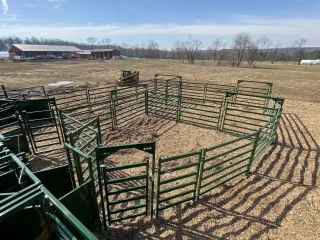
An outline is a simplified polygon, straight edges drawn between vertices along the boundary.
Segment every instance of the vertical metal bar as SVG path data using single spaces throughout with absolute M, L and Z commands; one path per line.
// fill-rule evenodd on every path
M 156 170 L 155 162 L 155 158 L 156 146 L 155 141 L 153 141 L 152 152 L 152 165 L 151 182 L 152 180 L 151 185 L 151 200 L 150 198 L 151 204 L 151 218 L 153 218 L 153 217 L 154 211 L 153 213 L 154 205 L 153 207 L 154 201 L 154 191 L 155 183 L 154 185 L 155 181 L 155 168 Z
M 59 110 L 60 121 L 62 130 L 62 135 L 64 139 L 65 142 L 67 142 L 67 130 L 65 125 L 64 120 L 63 114 L 61 110 Z
M 74 188 L 78 187 L 76 185 L 76 183 L 74 175 L 74 167 L 72 163 L 70 151 L 68 147 L 65 147 L 67 159 L 70 171 L 70 176 L 72 181 L 73 187 Z
M 35 148 L 35 150 L 37 150 L 37 146 L 36 143 L 31 127 L 29 122 L 28 113 L 25 111 L 23 112 L 26 119 L 27 126 L 27 130 L 28 128 L 30 133 L 31 139 L 31 141 Z
M 158 217 L 159 213 L 159 207 L 160 191 L 160 180 L 161 164 L 161 158 L 159 158 L 158 172 L 157 179 L 157 189 L 156 204 L 156 218 Z
M 79 185 L 83 184 L 84 181 L 83 176 L 82 170 L 81 163 L 79 156 L 76 152 L 73 151 L 73 155 L 74 163 L 75 163 L 78 174 L 78 179 Z M 74 147 L 76 147 L 75 144 L 75 142 L 71 134 L 68 134 L 68 137 L 70 141 L 70 145 Z
M 166 82 L 165 95 L 165 103 L 167 106 L 168 98 L 168 79 Z
M 101 168 L 104 168 L 104 165 L 100 165 L 101 163 L 100 159 L 99 148 L 96 148 L 96 160 L 98 176 L 99 186 L 100 199 L 101 203 L 102 213 L 104 229 L 106 230 L 107 228 L 107 224 L 105 212 L 105 206 L 103 192 L 103 187 L 101 177 L 102 179 L 101 172 Z M 104 183 L 106 186 L 106 181 L 105 177 L 104 178 Z M 104 177 L 105 175 L 104 174 L 103 175 Z
M 105 168 L 105 166 L 102 167 L 103 171 L 103 175 L 105 188 L 106 200 L 107 208 L 108 224 L 110 227 L 111 223 L 111 214 L 109 200 L 108 189 L 107 178 L 106 173 L 107 175 Z
M 25 137 L 26 140 L 26 135 L 25 131 L 26 131 L 28 135 L 28 130 L 26 129 L 24 129 L 23 125 L 18 112 L 15 113 L 20 129 L 21 129 L 21 135 Z M 18 146 L 20 146 L 20 137 L 18 137 Z M 20 149 L 18 147 L 18 153 L 20 153 Z M 29 150 L 29 147 L 28 148 Z
M 237 98 L 237 94 L 239 89 L 239 85 L 241 82 L 242 81 L 238 80 L 237 84 L 236 84 L 234 92 L 235 92 L 235 95 L 233 97 L 233 102 L 236 102 Z
M 5 98 L 8 98 L 8 96 L 4 85 L 1 85 L 2 89 L 4 93 Z
M 61 138 L 59 131 L 58 125 L 56 120 L 54 111 L 55 110 L 51 109 L 51 112 L 54 123 L 57 131 L 59 142 L 60 145 L 62 143 Z
M 155 77 L 154 82 L 154 92 L 157 93 L 157 79 Z
M 206 102 L 207 96 L 207 87 L 208 83 L 205 83 L 204 88 L 204 95 L 203 99 L 204 97 L 204 102 Z
M 205 159 L 207 149 L 205 148 L 203 149 L 202 149 L 199 155 L 198 162 L 199 163 L 197 169 L 198 173 L 197 174 L 197 181 L 195 189 L 195 193 L 194 196 L 196 201 L 200 200 L 199 199 L 201 186 L 202 181 L 203 171 Z
M 97 145 L 100 145 L 102 142 L 101 131 L 100 122 L 100 118 L 101 117 L 97 116 L 97 131 L 98 129 L 97 136 Z
M 93 158 L 91 156 L 87 159 L 85 158 L 87 162 L 89 168 L 89 172 L 91 180 L 94 182 L 95 181 L 94 176 L 92 165 Z
M 44 86 L 41 86 L 43 91 L 44 97 L 46 97 L 46 94 Z
M 148 115 L 149 115 L 148 110 L 149 105 L 148 100 L 148 91 L 146 88 L 145 93 L 145 114 Z
M 224 106 L 224 103 L 225 99 L 222 99 L 221 101 L 219 115 L 218 114 L 217 128 L 219 131 L 221 123 L 222 119 L 221 120 Z
M 247 174 L 249 174 L 251 169 L 254 158 L 255 152 L 259 141 L 259 137 L 262 130 L 262 128 L 259 128 L 259 129 L 256 133 L 255 139 L 253 144 L 253 148 L 252 149 L 250 158 L 248 164 L 247 170 Z
M 146 198 L 146 216 L 148 216 L 149 204 L 149 190 L 148 192 L 149 188 L 149 158 L 144 159 L 146 160 L 146 186 L 145 190 Z
M 176 113 L 176 123 L 180 122 L 181 108 L 182 97 L 181 94 L 178 94 L 177 108 Z
M 229 100 L 227 100 L 228 94 L 227 92 L 226 95 L 224 99 L 224 102 L 221 114 L 220 130 L 223 130 L 224 124 L 224 120 L 226 116 L 227 111 L 229 102 Z
M 86 88 L 87 102 L 88 102 L 89 110 L 91 111 L 92 110 L 91 103 L 90 92 L 89 88 Z
M 31 129 L 28 128 L 28 125 L 26 121 L 27 121 L 25 117 L 23 116 L 27 113 L 24 111 L 23 111 L 21 116 L 23 120 L 24 124 L 25 125 L 28 138 L 29 139 L 33 154 L 35 154 L 35 151 L 34 146 L 32 141 L 32 137 L 30 135 Z M 16 118 L 19 119 L 19 113 L 20 112 L 16 111 Z M 23 127 L 22 128 L 23 130 Z

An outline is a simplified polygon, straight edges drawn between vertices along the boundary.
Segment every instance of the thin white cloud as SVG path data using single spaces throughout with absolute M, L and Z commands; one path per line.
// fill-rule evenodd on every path
M 57 3 L 58 2 L 62 2 L 66 0 L 48 0 L 49 2 L 53 2 Z
M 9 10 L 8 3 L 7 5 L 7 0 L 1 0 L 2 5 L 3 9 L 3 14 L 6 15 Z
M 130 41 L 130 37 L 141 40 L 136 41 L 141 42 L 147 39 L 160 39 L 164 37 L 170 39 L 184 39 L 187 35 L 191 34 L 202 39 L 212 39 L 216 36 L 221 36 L 230 39 L 236 34 L 240 32 L 249 32 L 255 37 L 263 35 L 269 35 L 274 42 L 282 42 L 283 46 L 291 44 L 293 41 L 303 37 L 308 39 L 308 45 L 320 46 L 320 29 L 314 26 L 320 26 L 320 19 L 255 19 L 247 16 L 233 24 L 201 23 L 187 25 L 169 24 L 162 24 L 156 25 L 152 24 L 130 25 L 123 25 L 113 24 L 96 26 L 88 24 L 81 26 L 57 26 L 53 25 L 43 26 L 28 26 L 13 24 L 0 25 L 2 35 L 14 35 L 22 37 L 33 36 L 39 37 L 60 38 L 78 41 L 85 41 L 86 37 L 91 36 L 99 38 L 103 38 L 107 36 L 111 38 L 124 39 L 123 41 Z

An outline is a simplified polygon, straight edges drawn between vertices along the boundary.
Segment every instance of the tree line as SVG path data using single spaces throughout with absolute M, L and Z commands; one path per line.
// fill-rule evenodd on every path
M 30 37 L 23 39 L 14 36 L 0 37 L 0 51 L 7 51 L 11 48 L 12 44 L 20 44 L 53 45 L 74 46 L 84 50 L 116 48 L 124 55 L 130 57 L 157 59 L 161 58 L 178 60 L 180 62 L 184 63 L 185 61 L 190 64 L 194 64 L 196 60 L 204 61 L 205 60 L 212 60 L 218 64 L 229 64 L 233 66 L 238 67 L 246 62 L 250 66 L 254 66 L 255 62 L 270 61 L 271 63 L 280 62 L 285 62 L 296 61 L 299 63 L 303 58 L 316 59 L 320 58 L 320 50 L 308 51 L 305 47 L 307 43 L 307 39 L 302 38 L 292 43 L 292 45 L 285 47 L 277 42 L 273 42 L 267 35 L 254 39 L 250 33 L 243 32 L 237 34 L 233 37 L 231 45 L 224 42 L 223 38 L 219 37 L 213 40 L 209 46 L 204 46 L 200 39 L 190 36 L 184 40 L 178 40 L 173 43 L 171 49 L 160 49 L 159 45 L 156 41 L 152 40 L 145 41 L 140 44 L 130 45 L 124 42 L 120 44 L 114 43 L 108 38 L 98 39 L 94 37 L 89 37 L 82 43 L 53 38 L 44 38 Z

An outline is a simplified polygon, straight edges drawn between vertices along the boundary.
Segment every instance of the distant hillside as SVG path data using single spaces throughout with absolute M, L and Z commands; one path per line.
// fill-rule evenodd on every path
M 280 53 L 284 53 L 288 51 L 289 53 L 293 53 L 294 52 L 294 48 L 290 47 L 292 48 L 279 48 L 278 51 Z M 308 52 L 319 51 L 320 49 L 320 47 L 306 47 L 305 50 L 306 48 L 306 52 Z M 276 49 L 271 48 L 267 51 L 271 52 L 275 50 Z

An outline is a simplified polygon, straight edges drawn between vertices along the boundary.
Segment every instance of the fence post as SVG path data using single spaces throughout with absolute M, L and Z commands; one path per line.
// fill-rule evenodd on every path
M 101 129 L 100 122 L 100 118 L 101 117 L 97 116 L 97 131 L 98 129 L 97 136 L 97 145 L 101 144 L 102 142 Z
M 116 117 L 116 100 L 114 96 L 116 96 L 117 90 L 111 90 L 110 106 L 111 114 L 112 130 L 114 130 L 117 124 Z
M 223 104 L 221 104 L 221 109 L 219 118 L 220 120 L 220 130 L 223 130 L 224 125 L 224 121 L 226 116 L 227 111 L 229 102 L 227 99 L 228 95 L 228 92 L 226 92 L 225 99 L 224 97 Z
M 63 114 L 61 109 L 58 110 L 59 117 L 61 128 L 63 138 L 64 142 L 68 142 L 67 137 L 67 129 L 65 125 Z
M 1 85 L 2 89 L 4 93 L 5 98 L 8 98 L 8 96 L 6 92 L 5 87 L 4 85 Z
M 199 200 L 202 180 L 203 175 L 203 171 L 205 160 L 207 149 L 208 148 L 203 148 L 205 149 L 202 149 L 199 161 L 198 169 L 197 184 L 196 192 L 195 196 L 195 200 L 197 201 Z
M 101 168 L 102 169 L 105 167 L 102 163 L 101 165 L 101 160 L 100 156 L 99 147 L 95 149 L 96 155 L 97 172 L 98 176 L 99 192 L 101 204 L 102 216 L 103 221 L 104 229 L 107 230 L 107 224 L 105 208 L 104 196 L 103 192 L 102 177 L 104 177 L 103 181 L 106 186 L 106 182 L 105 175 L 103 174 L 101 174 Z M 102 171 L 104 172 L 103 170 Z
M 34 145 L 33 138 L 31 136 L 31 131 L 29 127 L 29 123 L 27 121 L 27 115 L 26 111 L 23 111 L 21 115 L 21 117 L 25 126 L 25 130 L 27 134 L 28 139 L 29 139 L 32 150 L 32 152 L 34 155 L 36 151 Z M 19 113 L 17 110 L 15 114 L 16 116 L 16 117 L 19 122 L 20 125 L 20 120 Z M 24 130 L 24 129 L 21 125 L 20 127 L 23 132 Z
M 154 92 L 157 93 L 157 79 L 155 77 L 154 82 Z
M 256 133 L 251 154 L 248 165 L 247 170 L 247 175 L 251 173 L 250 172 L 254 159 L 254 157 L 256 150 L 259 140 L 260 134 L 262 130 L 262 128 L 259 128 L 259 129 Z
M 74 175 L 77 174 L 77 169 L 75 174 L 74 172 L 74 167 L 72 163 L 72 160 L 69 148 L 66 146 L 64 146 L 64 147 L 66 151 L 66 155 L 69 167 L 70 175 L 74 190 L 77 187 L 75 177 Z
M 207 94 L 207 87 L 208 83 L 205 83 L 204 88 L 204 95 L 203 99 L 204 97 L 204 102 L 206 102 Z
M 151 218 L 153 218 L 154 212 L 154 199 L 155 177 L 156 165 L 155 167 L 156 158 L 155 160 L 156 146 L 155 141 L 153 141 L 153 145 L 152 158 L 152 168 L 151 175 L 149 176 L 151 183 L 151 197 L 150 195 L 151 208 L 150 213 L 151 211 Z
M 181 94 L 178 94 L 177 110 L 176 117 L 176 123 L 180 122 L 181 108 L 182 97 Z
M 92 110 L 91 105 L 90 91 L 89 88 L 86 88 L 86 92 L 88 105 L 90 112 Z
M 160 194 L 160 180 L 161 164 L 161 160 L 163 159 L 159 158 L 158 164 L 157 175 L 157 189 L 156 204 L 156 218 L 158 218 L 159 212 L 159 202 L 160 196 L 159 198 Z
M 168 98 L 168 79 L 166 82 L 165 98 L 165 103 L 167 106 Z
M 145 93 L 145 114 L 148 115 L 149 115 L 148 112 L 148 104 L 149 106 L 148 101 L 148 91 L 146 88 Z

